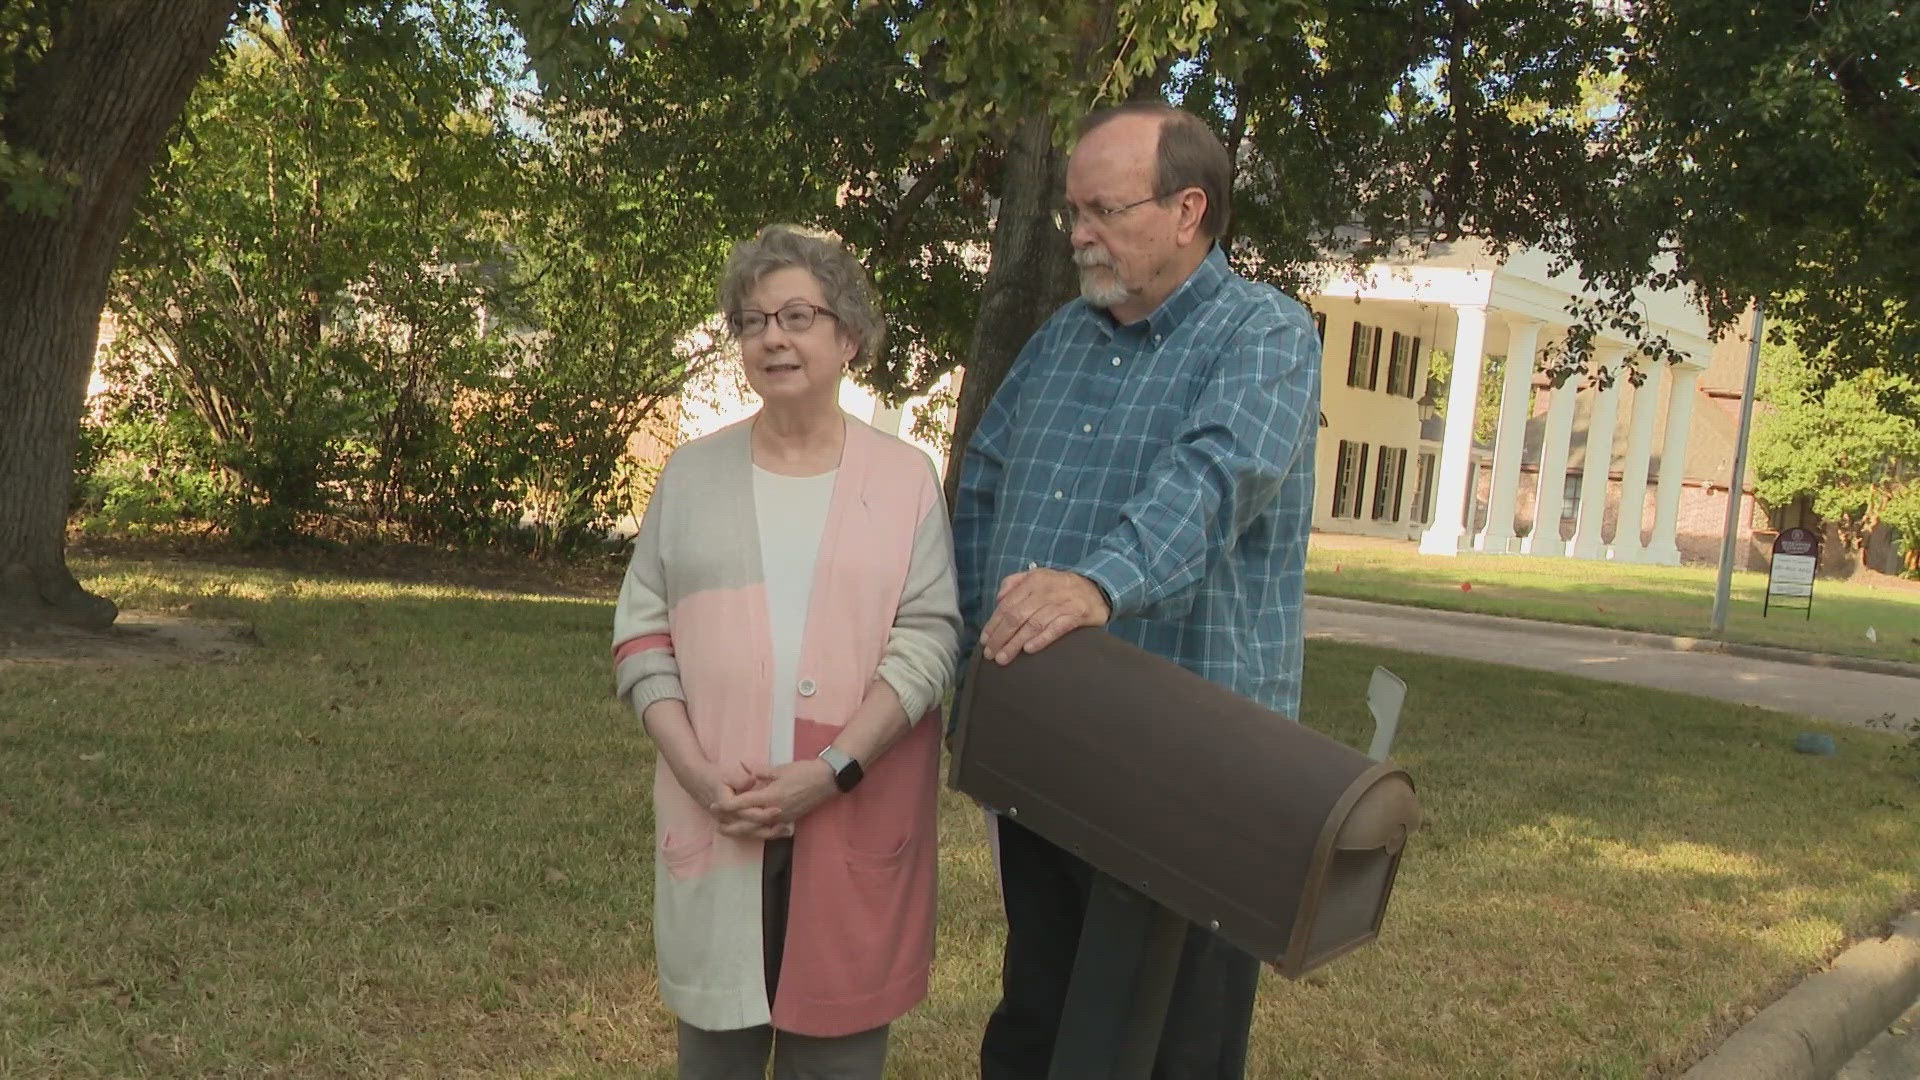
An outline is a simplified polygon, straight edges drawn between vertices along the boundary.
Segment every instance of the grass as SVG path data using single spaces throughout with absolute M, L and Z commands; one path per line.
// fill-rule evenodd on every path
M 259 569 L 115 561 L 82 563 L 92 585 L 136 607 L 251 620 L 263 644 L 256 657 L 225 664 L 0 667 L 0 1076 L 670 1076 L 671 1036 L 651 971 L 648 745 L 606 694 L 607 599 L 511 593 L 435 583 L 405 585 Z M 1252 1077 L 1625 1077 L 1670 1070 L 1848 940 L 1872 929 L 1920 888 L 1920 769 L 1884 735 L 1835 728 L 1836 758 L 1793 755 L 1791 736 L 1816 725 L 1759 710 L 1562 677 L 1317 642 L 1309 645 L 1306 718 L 1321 729 L 1358 742 L 1367 672 L 1385 662 L 1413 686 L 1398 754 L 1419 782 L 1429 822 L 1410 847 L 1383 940 L 1297 983 L 1268 976 L 1255 1023 Z M 945 805 L 941 951 L 931 1000 L 897 1025 L 892 1075 L 941 1079 L 971 1075 L 974 1041 L 995 997 L 1000 917 L 977 813 L 949 794 Z
M 1470 553 L 1449 559 L 1418 555 L 1411 543 L 1317 533 L 1310 548 L 1307 587 L 1312 594 L 1708 638 L 1718 571 L 1708 566 L 1669 567 Z M 1766 574 L 1742 571 L 1733 575 L 1725 640 L 1845 655 L 1920 662 L 1920 583 L 1882 577 L 1873 583 L 1817 580 L 1811 612 L 1775 609 L 1763 616 Z

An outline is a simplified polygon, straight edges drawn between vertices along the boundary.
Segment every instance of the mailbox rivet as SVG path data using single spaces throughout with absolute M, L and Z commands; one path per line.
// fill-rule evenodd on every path
M 1007 816 L 1011 818 L 1013 817 L 1017 817 L 1019 812 L 1017 807 L 1009 807 L 1007 811 Z
M 1214 932 L 1218 932 L 1220 928 L 1220 923 L 1217 919 L 1209 921 L 1209 929 Z

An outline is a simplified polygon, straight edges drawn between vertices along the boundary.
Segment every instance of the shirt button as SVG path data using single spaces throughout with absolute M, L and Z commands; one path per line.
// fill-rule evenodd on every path
M 815 681 L 810 678 L 803 678 L 798 684 L 798 691 L 801 696 L 806 697 L 811 697 L 816 693 L 817 687 Z
M 1112 366 L 1119 366 L 1122 362 L 1121 358 L 1117 356 L 1114 356 L 1111 361 Z
M 1026 564 L 1029 571 L 1037 569 L 1038 565 L 1036 561 L 1030 561 Z
M 1060 490 L 1056 490 L 1053 494 L 1053 498 L 1058 499 L 1064 498 L 1064 492 Z
M 1084 433 L 1091 433 L 1093 429 L 1092 424 L 1084 424 L 1082 429 Z

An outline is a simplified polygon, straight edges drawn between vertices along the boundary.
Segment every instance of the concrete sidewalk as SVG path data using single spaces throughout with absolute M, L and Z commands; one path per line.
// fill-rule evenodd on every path
M 1892 724 L 1896 730 L 1920 716 L 1920 666 L 1756 647 L 1710 651 L 1695 639 L 1314 596 L 1307 599 L 1308 636 L 1544 670 L 1697 695 L 1861 726 Z
M 1563 673 L 1708 697 L 1855 725 L 1903 727 L 1920 716 L 1920 665 L 1835 657 L 1607 629 L 1309 596 L 1306 616 L 1308 636 Z M 1898 920 L 1886 938 L 1859 943 L 1749 1021 L 1685 1075 L 1684 1080 L 1920 1080 L 1920 911 Z

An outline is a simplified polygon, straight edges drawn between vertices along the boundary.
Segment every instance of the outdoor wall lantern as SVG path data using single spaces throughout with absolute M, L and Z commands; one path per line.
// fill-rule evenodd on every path
M 1418 412 L 1418 417 L 1422 422 L 1433 419 L 1438 413 L 1438 387 L 1435 380 L 1429 375 L 1424 394 L 1415 402 Z

